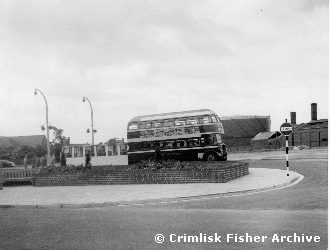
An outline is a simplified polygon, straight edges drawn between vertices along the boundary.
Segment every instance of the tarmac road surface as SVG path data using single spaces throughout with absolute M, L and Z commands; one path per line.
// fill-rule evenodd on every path
M 115 207 L 84 209 L 9 210 L 1 211 L 1 220 L 2 224 L 0 234 L 1 241 L 0 245 L 1 249 L 298 249 L 326 249 L 327 243 L 327 231 L 326 211 L 247 210 L 199 209 L 180 209 L 164 208 L 158 209 L 138 206 L 140 207 L 127 207 L 123 208 Z M 214 243 L 170 242 L 170 235 L 182 236 L 187 235 L 199 235 L 200 233 L 208 235 L 218 234 L 225 238 L 229 234 L 260 236 L 267 236 L 266 242 L 245 242 L 241 243 L 233 241 L 228 242 L 224 239 L 220 242 Z M 273 234 L 288 236 L 293 234 L 319 236 L 321 243 L 272 243 Z M 163 234 L 165 239 L 163 244 L 157 244 L 154 239 L 156 234 Z M 171 240 L 177 240 L 177 237 Z
M 327 198 L 328 192 L 327 161 L 324 157 L 316 159 L 299 159 L 290 161 L 290 169 L 303 175 L 304 179 L 296 185 L 282 189 L 260 193 L 240 196 L 202 200 L 194 200 L 182 202 L 139 206 L 117 207 L 107 207 L 80 209 L 0 209 L 0 249 L 327 249 Z M 252 168 L 264 167 L 285 169 L 285 162 L 280 160 L 254 160 L 249 163 Z M 214 243 L 178 242 L 180 236 L 182 241 L 189 236 L 206 237 L 215 235 L 220 236 L 222 241 Z M 239 236 L 266 237 L 263 242 L 236 242 L 232 239 L 226 240 L 228 233 Z M 312 236 L 314 241 L 320 237 L 320 242 L 288 242 L 286 237 L 282 242 L 272 242 L 275 233 L 277 237 L 286 236 L 291 241 L 294 235 L 300 239 Z M 155 243 L 155 234 L 164 234 L 164 243 Z

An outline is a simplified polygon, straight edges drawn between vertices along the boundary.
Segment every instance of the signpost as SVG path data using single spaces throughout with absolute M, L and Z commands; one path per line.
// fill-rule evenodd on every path
M 289 169 L 288 152 L 288 140 L 289 136 L 292 132 L 292 125 L 290 123 L 287 122 L 283 123 L 280 127 L 280 132 L 285 136 L 286 142 L 286 158 L 287 172 L 287 176 L 289 176 Z

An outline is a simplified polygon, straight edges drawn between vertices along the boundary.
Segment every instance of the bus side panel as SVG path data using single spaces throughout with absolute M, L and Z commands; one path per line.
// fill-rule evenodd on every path
M 159 160 L 169 160 L 190 161 L 198 161 L 198 155 L 199 153 L 203 153 L 203 149 L 197 149 L 191 148 L 191 149 L 167 151 L 162 151 L 162 149 L 160 153 L 161 155 L 161 159 Z M 132 164 L 147 160 L 154 160 L 155 158 L 155 153 L 153 152 L 147 152 L 143 153 L 132 153 L 128 154 L 128 164 Z
M 188 161 L 197 161 L 198 159 L 198 153 L 204 152 L 203 151 L 202 149 L 196 149 L 192 148 L 190 149 L 177 150 L 169 151 L 165 151 L 161 152 L 162 158 L 163 160 L 167 160 L 172 159 L 170 160 Z

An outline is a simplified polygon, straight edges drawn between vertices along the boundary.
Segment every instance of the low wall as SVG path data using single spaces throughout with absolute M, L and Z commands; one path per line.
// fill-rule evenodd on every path
M 35 186 L 60 186 L 93 185 L 136 184 L 168 184 L 191 183 L 224 183 L 241 177 L 249 173 L 248 167 L 248 163 L 244 162 L 240 162 L 226 166 L 222 166 L 221 168 L 199 169 L 189 168 L 191 169 L 171 170 L 163 170 L 145 169 L 123 170 L 110 170 L 107 174 L 101 175 L 97 175 L 89 173 L 62 174 L 58 174 L 43 176 L 36 176 L 32 179 Z
M 128 165 L 128 156 L 126 155 L 116 155 L 112 156 L 103 156 L 91 157 L 91 164 L 94 166 L 100 166 L 119 165 Z M 75 157 L 73 158 L 66 158 L 66 164 L 78 166 L 78 165 L 85 164 L 85 157 Z

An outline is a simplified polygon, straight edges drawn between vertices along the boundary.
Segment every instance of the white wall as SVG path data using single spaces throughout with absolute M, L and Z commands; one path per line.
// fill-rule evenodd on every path
M 91 163 L 93 166 L 97 166 L 116 165 L 128 165 L 128 156 L 126 155 L 116 155 L 112 156 L 103 156 L 91 157 Z M 68 165 L 72 165 L 79 166 L 77 165 L 85 164 L 85 157 L 76 157 L 74 158 L 66 158 L 66 164 Z

